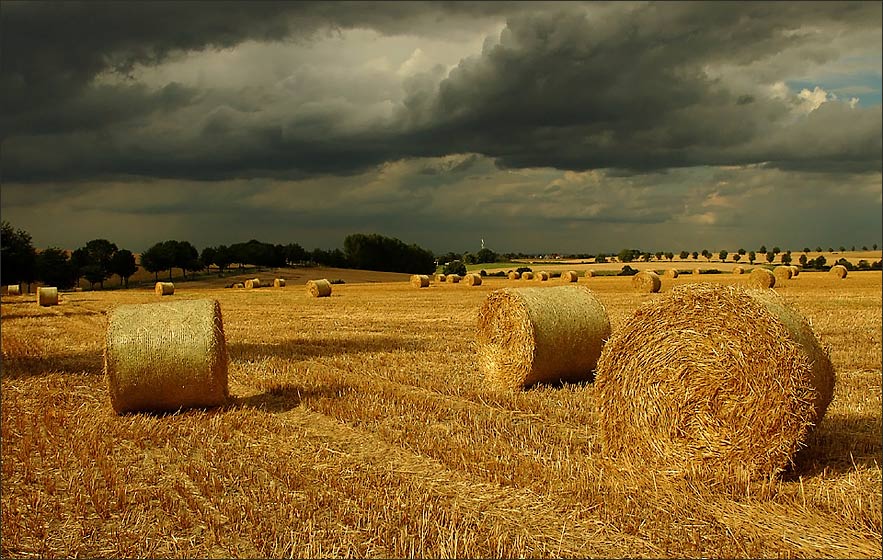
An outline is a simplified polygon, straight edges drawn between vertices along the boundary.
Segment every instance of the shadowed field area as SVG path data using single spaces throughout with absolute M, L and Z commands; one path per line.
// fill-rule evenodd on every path
M 280 289 L 234 290 L 187 283 L 176 286 L 175 299 L 214 298 L 221 303 L 229 355 L 230 403 L 221 409 L 187 411 L 171 415 L 114 415 L 102 370 L 106 315 L 116 304 L 157 302 L 152 289 L 64 293 L 57 307 L 39 308 L 30 296 L 2 296 L 2 556 L 175 557 L 415 557 L 880 557 L 881 537 L 881 273 L 853 271 L 845 280 L 806 271 L 776 290 L 809 320 L 830 354 L 838 377 L 833 402 L 794 470 L 774 480 L 716 484 L 633 470 L 604 456 L 596 438 L 597 402 L 592 383 L 540 388 L 511 394 L 486 386 L 475 361 L 474 333 L 478 308 L 491 290 L 506 286 L 560 285 L 560 280 L 525 282 L 488 277 L 480 287 L 435 283 L 421 290 L 406 281 L 335 285 L 331 298 L 311 298 L 299 278 Z M 633 293 L 629 277 L 580 278 L 606 306 L 614 331 L 644 302 L 659 295 Z M 743 284 L 748 277 L 720 274 L 663 279 L 662 291 L 696 281 Z

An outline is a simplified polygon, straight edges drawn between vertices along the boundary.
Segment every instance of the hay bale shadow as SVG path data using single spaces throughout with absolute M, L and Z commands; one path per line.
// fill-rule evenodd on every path
M 285 412 L 298 407 L 303 403 L 323 399 L 332 399 L 339 398 L 354 390 L 351 386 L 340 384 L 334 384 L 317 387 L 310 387 L 298 384 L 283 383 L 270 388 L 264 392 L 246 397 L 239 397 L 231 396 L 229 403 L 223 408 L 228 409 L 250 408 L 275 413 Z

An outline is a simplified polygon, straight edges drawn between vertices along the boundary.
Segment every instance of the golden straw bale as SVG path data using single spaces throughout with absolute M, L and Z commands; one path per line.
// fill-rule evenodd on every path
M 641 271 L 632 277 L 632 285 L 635 290 L 644 293 L 658 293 L 661 287 L 661 280 L 657 273 L 653 271 Z
M 739 266 L 738 265 L 733 268 L 732 273 L 738 275 L 740 275 L 744 273 L 744 268 L 741 266 Z
M 7 294 L 10 295 L 19 295 L 21 294 L 21 290 L 20 285 L 16 284 L 18 285 L 11 285 L 7 286 Z
M 773 291 L 703 283 L 679 287 L 642 305 L 606 343 L 597 366 L 600 440 L 605 455 L 657 470 L 725 479 L 772 475 L 791 464 L 796 453 L 807 444 L 809 432 L 822 420 L 833 393 L 835 379 L 831 361 L 806 320 L 793 310 Z
M 800 272 L 800 268 L 798 266 L 794 265 L 790 265 L 790 267 L 792 271 L 792 279 L 798 276 Z
M 584 274 L 585 277 L 587 278 L 594 277 L 595 275 L 594 271 L 590 270 L 586 270 Z
M 695 275 L 700 275 L 701 273 L 700 269 L 698 268 L 694 268 L 692 274 Z
M 261 283 L 260 279 L 256 278 L 254 278 L 245 281 L 245 288 L 248 289 L 256 289 L 261 287 Z
M 440 282 L 444 282 L 446 281 L 446 277 L 445 274 L 438 274 L 436 277 L 436 281 Z
M 680 275 L 679 274 L 677 270 L 673 268 L 672 268 L 665 270 L 665 276 L 671 278 L 676 278 Z
M 847 274 L 848 274 L 848 270 L 845 266 L 841 265 L 833 265 L 829 271 L 829 274 L 837 278 L 841 279 L 846 278 Z
M 166 301 L 159 303 L 117 306 L 110 314 L 106 335 L 104 367 L 113 409 L 119 414 L 137 411 L 173 411 L 184 408 L 224 405 L 228 397 L 227 355 L 220 304 L 215 300 L 190 300 Z
M 572 283 L 578 281 L 578 274 L 574 271 L 566 271 L 561 274 L 561 278 L 564 282 L 568 282 Z
M 451 283 L 459 283 L 461 279 L 461 276 L 457 274 L 452 274 L 448 276 L 448 281 Z
M 57 287 L 37 287 L 37 303 L 41 306 L 51 306 L 58 305 L 58 291 Z
M 411 285 L 417 288 L 424 288 L 429 286 L 430 280 L 428 275 L 421 275 L 415 274 L 410 277 L 410 281 Z
M 285 279 L 279 278 L 275 278 L 274 281 L 273 286 L 276 288 L 286 287 L 286 283 Z
M 332 284 L 326 279 L 320 279 L 318 280 L 311 280 L 306 283 L 308 293 L 314 297 L 329 297 L 332 292 Z
M 469 286 L 481 286 L 482 282 L 482 277 L 476 273 L 467 274 L 464 279 L 465 284 Z
M 173 295 L 175 290 L 173 282 L 156 282 L 154 290 L 156 295 L 164 296 L 169 295 Z
M 776 284 L 781 286 L 786 282 L 784 281 L 790 280 L 792 276 L 792 270 L 790 266 L 778 266 L 774 268 L 773 273 L 776 278 Z
M 522 273 L 521 278 L 523 280 L 531 280 L 535 277 L 534 276 L 533 272 L 529 271 L 525 271 L 527 272 Z
M 748 283 L 749 286 L 755 288 L 773 288 L 777 282 L 776 276 L 768 269 L 759 267 L 752 270 L 753 271 L 749 274 Z
M 540 382 L 577 381 L 590 380 L 604 342 L 610 335 L 610 324 L 605 308 L 587 287 L 567 285 L 548 288 L 507 288 L 493 291 L 486 299 L 479 311 L 477 330 L 478 355 L 485 379 L 495 386 L 507 389 L 519 389 Z
M 545 271 L 541 271 L 536 274 L 536 278 L 540 281 L 548 281 L 550 277 L 549 273 Z
M 244 283 L 240 282 L 238 282 L 233 285 L 233 288 L 245 288 L 245 287 Z
M 508 274 L 508 279 L 511 280 L 516 280 L 520 279 L 521 275 L 519 272 L 515 271 L 510 271 Z

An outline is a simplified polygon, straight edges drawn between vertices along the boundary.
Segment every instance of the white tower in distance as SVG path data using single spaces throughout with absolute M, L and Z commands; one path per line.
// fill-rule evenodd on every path
M 481 248 L 483 249 L 485 248 L 485 244 L 484 239 L 481 239 Z

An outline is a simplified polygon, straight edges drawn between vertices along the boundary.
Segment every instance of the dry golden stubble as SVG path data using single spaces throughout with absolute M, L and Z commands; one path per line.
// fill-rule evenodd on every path
M 828 355 L 805 320 L 772 291 L 703 283 L 683 286 L 643 305 L 607 342 L 598 363 L 596 386 L 600 404 L 600 436 L 605 453 L 635 465 L 646 464 L 651 468 L 724 480 L 771 476 L 791 465 L 796 453 L 804 447 L 812 428 L 820 422 L 833 396 L 834 372 Z

